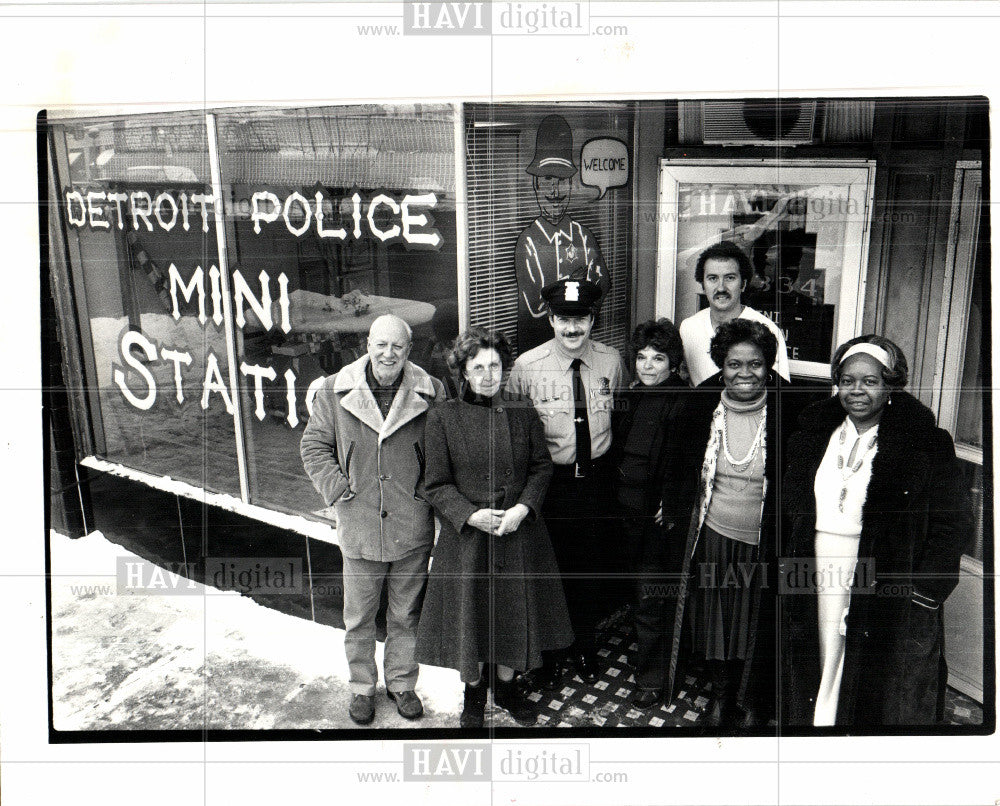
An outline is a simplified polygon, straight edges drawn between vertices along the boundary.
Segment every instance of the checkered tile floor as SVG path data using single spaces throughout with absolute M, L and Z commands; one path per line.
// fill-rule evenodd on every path
M 949 687 L 946 692 L 945 713 L 945 719 L 948 724 L 955 725 L 981 725 L 983 721 L 983 709 L 981 704 Z
M 712 685 L 700 669 L 695 668 L 679 682 L 677 694 L 671 703 L 660 703 L 655 708 L 640 710 L 631 706 L 629 700 L 636 686 L 628 657 L 637 650 L 637 645 L 628 637 L 625 614 L 617 614 L 607 627 L 603 645 L 598 651 L 602 672 L 599 680 L 590 685 L 576 675 L 564 677 L 562 690 L 552 691 L 534 691 L 527 696 L 539 708 L 537 727 L 653 727 L 703 725 L 712 702 Z M 515 722 L 503 711 L 491 708 L 493 726 L 517 726 Z
M 638 649 L 628 636 L 626 614 L 618 613 L 607 626 L 604 643 L 598 652 L 602 673 L 597 682 L 589 685 L 576 675 L 564 677 L 562 690 L 552 691 L 534 691 L 527 696 L 538 708 L 538 727 L 686 727 L 706 725 L 714 697 L 706 669 L 693 663 L 678 684 L 674 700 L 646 710 L 633 708 L 629 701 L 636 685 L 629 662 L 630 655 Z M 982 723 L 982 706 L 969 698 L 949 688 L 946 695 L 946 723 L 961 725 L 977 725 Z M 494 727 L 518 727 L 506 712 L 490 706 L 491 722 Z

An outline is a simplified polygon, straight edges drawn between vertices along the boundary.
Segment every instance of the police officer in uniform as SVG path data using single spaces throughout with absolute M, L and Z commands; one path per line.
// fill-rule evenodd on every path
M 576 639 L 567 656 L 546 656 L 544 667 L 534 677 L 545 688 L 556 689 L 567 660 L 585 682 L 595 682 L 599 674 L 596 652 L 596 623 L 608 615 L 614 604 L 614 587 L 606 584 L 606 575 L 620 566 L 621 548 L 613 530 L 612 470 L 610 461 L 611 421 L 614 391 L 622 385 L 623 369 L 619 351 L 589 338 L 602 292 L 598 285 L 587 280 L 561 279 L 542 289 L 554 338 L 518 356 L 508 382 L 511 389 L 530 399 L 543 421 L 548 449 L 556 468 L 542 509 L 557 558 Z

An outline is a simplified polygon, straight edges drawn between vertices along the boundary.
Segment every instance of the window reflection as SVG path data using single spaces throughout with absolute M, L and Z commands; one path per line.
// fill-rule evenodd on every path
M 256 298 L 258 311 L 248 302 L 245 322 L 238 330 L 238 362 L 250 379 L 243 388 L 251 502 L 300 514 L 329 515 L 302 469 L 298 443 L 308 415 L 309 388 L 365 353 L 367 332 L 375 317 L 391 312 L 407 321 L 415 333 L 409 359 L 445 379 L 451 378 L 443 359 L 443 345 L 457 334 L 457 297 L 453 112 L 449 106 L 368 106 L 221 114 L 219 119 L 222 171 L 227 193 L 230 267 Z
M 982 249 L 977 252 L 972 282 L 972 290 L 965 339 L 965 352 L 961 378 L 955 434 L 956 442 L 982 450 L 983 444 L 982 392 L 983 388 L 982 361 L 981 349 L 982 345 L 983 311 L 982 291 L 983 287 L 983 266 Z
M 98 453 L 102 458 L 213 491 L 239 495 L 233 408 L 222 318 L 211 318 L 211 276 L 218 277 L 218 258 L 205 126 L 203 115 L 171 115 L 169 121 L 148 118 L 56 125 L 54 135 L 65 148 L 67 175 L 61 178 L 67 236 L 74 270 L 81 286 L 94 350 L 93 369 L 100 423 Z M 180 290 L 201 283 L 201 300 L 175 300 Z
M 827 363 L 837 342 L 837 301 L 840 296 L 847 226 L 855 215 L 848 185 L 799 185 L 701 183 L 680 185 L 678 198 L 676 318 L 679 322 L 708 305 L 693 277 L 697 258 L 705 248 L 722 240 L 733 241 L 748 254 L 755 272 L 741 300 L 771 318 L 784 332 L 791 360 Z

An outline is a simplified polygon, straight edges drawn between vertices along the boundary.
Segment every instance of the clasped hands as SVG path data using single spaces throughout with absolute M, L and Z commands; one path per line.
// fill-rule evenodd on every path
M 528 506 L 519 503 L 507 510 L 497 509 L 480 509 L 473 513 L 467 520 L 467 524 L 486 533 L 498 536 L 502 536 L 513 532 L 517 530 L 529 512 Z

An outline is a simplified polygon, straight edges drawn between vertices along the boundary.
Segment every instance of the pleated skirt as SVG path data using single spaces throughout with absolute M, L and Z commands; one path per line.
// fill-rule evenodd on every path
M 706 525 L 702 528 L 694 558 L 693 573 L 693 594 L 689 602 L 692 644 L 695 655 L 710 660 L 746 660 L 752 622 L 754 589 L 760 585 L 764 577 L 763 569 L 759 567 L 757 546 L 730 539 Z

